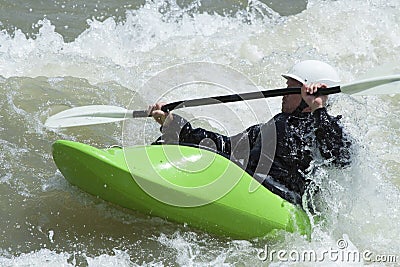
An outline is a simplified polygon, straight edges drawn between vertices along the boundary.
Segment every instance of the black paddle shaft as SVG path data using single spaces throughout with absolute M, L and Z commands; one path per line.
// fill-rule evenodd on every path
M 195 99 L 178 101 L 167 104 L 162 106 L 161 110 L 165 112 L 169 112 L 173 110 L 188 107 L 192 107 L 217 104 L 233 102 L 249 100 L 272 97 L 288 95 L 289 94 L 301 94 L 301 88 L 297 87 L 295 88 L 285 88 L 262 91 L 253 92 L 238 94 L 227 95 Z M 326 95 L 333 94 L 342 92 L 339 85 L 334 87 L 326 88 L 319 88 L 317 95 Z M 152 117 L 148 113 L 148 111 L 142 111 L 132 111 L 132 118 L 148 117 Z
M 300 94 L 302 89 L 297 87 L 295 88 L 286 88 L 261 91 L 238 94 L 219 96 L 203 98 L 173 102 L 165 105 L 161 109 L 162 111 L 167 112 L 180 108 L 191 107 L 224 103 L 234 102 L 248 100 L 280 96 L 291 94 Z M 342 92 L 339 85 L 334 87 L 326 88 L 322 88 L 318 89 L 318 95 L 326 95 L 333 94 Z

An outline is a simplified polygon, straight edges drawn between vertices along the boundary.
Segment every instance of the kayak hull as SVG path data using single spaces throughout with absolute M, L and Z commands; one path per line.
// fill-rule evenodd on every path
M 254 179 L 235 164 L 218 154 L 198 148 L 173 145 L 142 146 L 123 148 L 98 149 L 82 143 L 60 140 L 53 143 L 53 157 L 57 166 L 65 178 L 72 184 L 88 193 L 115 204 L 150 215 L 181 223 L 216 234 L 239 238 L 247 239 L 264 236 L 274 230 L 283 230 L 308 235 L 310 231 L 310 223 L 308 217 L 302 209 L 286 201 L 272 193 L 262 186 L 254 186 Z

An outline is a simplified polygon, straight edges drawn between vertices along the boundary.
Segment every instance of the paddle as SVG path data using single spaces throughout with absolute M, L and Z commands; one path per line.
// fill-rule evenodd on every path
M 45 124 L 46 127 L 53 128 L 63 128 L 106 123 L 115 122 L 131 118 L 149 117 L 147 111 L 133 111 L 120 107 L 104 105 L 92 105 L 73 108 L 63 111 L 48 118 Z M 300 88 L 284 88 L 262 91 L 238 94 L 211 97 L 187 100 L 179 101 L 170 103 L 163 106 L 162 110 L 166 112 L 181 108 L 233 102 L 247 100 L 280 96 L 291 94 L 300 94 Z M 400 93 L 400 88 L 395 86 L 388 90 L 381 91 L 379 90 L 369 90 L 369 89 L 382 85 L 400 81 L 400 75 L 396 75 L 379 77 L 358 81 L 335 87 L 320 89 L 318 93 L 326 95 L 340 93 L 363 95 L 395 94 Z

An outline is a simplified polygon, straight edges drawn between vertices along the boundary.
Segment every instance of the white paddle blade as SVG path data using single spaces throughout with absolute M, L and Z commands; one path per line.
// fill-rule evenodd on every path
M 354 94 L 354 95 L 359 96 L 378 95 L 389 95 L 400 94 L 400 82 L 395 82 L 391 83 L 382 85 Z
M 45 126 L 49 128 L 63 128 L 79 126 L 87 125 L 91 125 L 121 121 L 128 117 L 131 117 L 131 111 L 121 107 L 104 105 L 90 105 L 92 106 L 87 106 L 72 108 L 61 112 L 49 117 L 45 123 Z
M 400 94 L 400 85 L 395 82 L 400 82 L 400 74 L 396 75 L 386 76 L 373 78 L 354 82 L 346 84 L 341 86 L 341 91 L 344 93 L 354 95 L 372 95 L 395 94 Z
M 76 117 L 73 117 L 69 118 L 65 118 L 54 120 L 50 120 L 50 119 L 46 121 L 45 126 L 48 128 L 64 128 L 82 126 L 86 126 L 100 124 L 116 122 L 121 121 L 126 119 L 124 118 L 110 118 L 82 117 L 80 118 Z

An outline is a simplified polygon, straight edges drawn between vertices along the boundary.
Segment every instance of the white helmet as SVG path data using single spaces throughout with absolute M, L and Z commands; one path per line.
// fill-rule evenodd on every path
M 339 76 L 333 67 L 328 64 L 321 61 L 315 60 L 306 60 L 298 63 L 293 66 L 291 70 L 287 73 L 282 75 L 285 79 L 291 78 L 296 80 L 304 84 L 307 83 L 314 83 L 318 82 L 321 83 L 325 83 L 329 87 L 337 85 L 340 81 Z

